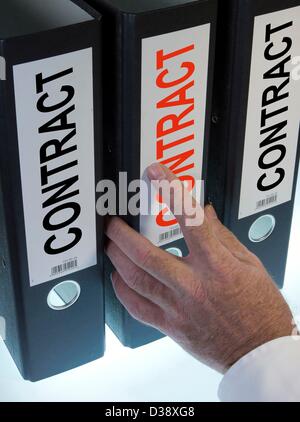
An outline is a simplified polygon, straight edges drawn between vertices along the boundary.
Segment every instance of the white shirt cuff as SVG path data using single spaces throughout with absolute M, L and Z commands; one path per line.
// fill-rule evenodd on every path
M 225 375 L 220 385 L 218 394 L 221 401 L 226 402 L 296 402 L 300 401 L 300 336 L 290 336 L 277 339 L 263 345 L 254 350 L 239 360 L 236 364 L 231 367 Z

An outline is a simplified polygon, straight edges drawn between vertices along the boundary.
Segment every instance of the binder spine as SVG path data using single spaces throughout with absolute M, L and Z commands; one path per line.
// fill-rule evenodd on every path
M 110 39 L 111 43 L 104 43 L 103 50 L 105 63 L 110 63 L 110 66 L 104 66 L 103 72 L 104 88 L 104 97 L 107 107 L 104 108 L 104 138 L 106 142 L 104 146 L 106 154 L 105 177 L 118 182 L 119 172 L 127 172 L 129 182 L 140 178 L 139 165 L 139 125 L 137 125 L 137 119 L 140 114 L 140 105 L 139 98 L 136 92 L 140 92 L 140 84 L 141 66 L 139 60 L 140 52 L 135 23 L 137 15 L 122 13 L 107 2 L 101 2 L 100 12 L 104 15 L 103 28 L 104 39 Z M 139 322 L 132 318 L 116 296 L 111 283 L 111 275 L 115 269 L 105 255 L 104 259 L 105 303 L 105 316 L 106 322 L 116 335 L 123 345 L 132 348 L 139 347 L 163 337 L 158 331 Z M 122 217 L 135 229 L 139 232 L 139 218 L 126 215 Z M 97 7 L 97 2 L 90 2 L 93 6 Z
M 8 233 L 9 227 L 13 232 L 14 226 L 11 216 L 15 214 L 13 203 L 7 199 L 11 196 L 7 190 L 7 184 L 4 178 L 4 174 L 6 181 L 10 179 L 10 174 L 6 159 L 7 155 L 6 141 L 9 137 L 7 127 L 6 108 L 7 100 L 6 61 L 4 45 L 1 43 L 0 55 L 3 59 L 2 63 L 5 67 L 5 72 L 1 68 L 0 89 L 0 137 L 1 141 L 0 145 L 1 149 L 0 156 L 0 254 L 1 258 L 0 267 L 0 315 L 4 320 L 4 340 L 19 370 L 26 378 L 27 370 L 26 365 L 24 365 L 27 347 L 26 342 L 26 333 L 24 323 L 25 318 L 23 306 L 17 306 L 18 303 L 22 303 L 22 291 L 17 289 L 12 281 L 18 274 L 18 268 L 12 265 L 14 258 L 12 254 L 16 253 L 16 249 L 13 247 L 15 236 L 10 240 Z
M 100 357 L 104 354 L 104 311 L 102 277 L 102 253 L 103 247 L 102 220 L 96 216 L 96 193 L 94 187 L 102 177 L 101 96 L 100 24 L 98 19 L 91 19 L 86 22 L 41 33 L 5 40 L 5 54 L 7 62 L 7 80 L 5 84 L 5 113 L 1 123 L 1 181 L 4 209 L 4 216 L 1 220 L 2 229 L 6 229 L 7 251 L 6 270 L 4 278 L 4 295 L 2 304 L 8 320 L 7 333 L 7 344 L 24 378 L 34 382 L 85 364 Z M 64 281 L 76 288 L 76 295 L 66 289 L 62 297 L 56 290 Z M 59 148 L 45 149 L 46 142 L 66 147 L 63 154 L 58 156 Z M 66 185 L 64 180 L 74 180 L 75 162 L 78 173 L 75 186 Z M 47 178 L 40 160 L 47 159 L 51 162 L 47 169 Z M 80 210 L 80 214 L 65 213 L 68 203 L 73 211 Z M 50 300 L 53 290 L 56 295 L 54 305 Z M 69 230 L 66 236 L 62 235 L 62 230 Z M 47 185 L 37 185 L 47 180 Z M 85 240 L 88 246 L 82 247 Z M 76 246 L 73 239 L 78 239 Z
M 123 3 L 124 8 L 129 7 L 131 11 L 121 10 L 122 1 L 89 0 L 89 3 L 104 15 L 104 37 L 107 41 L 104 51 L 106 65 L 104 69 L 104 95 L 107 106 L 107 118 L 104 117 L 104 128 L 108 157 L 106 174 L 118 183 L 118 172 L 127 172 L 128 182 L 140 179 L 146 167 L 157 159 L 154 153 L 154 147 L 150 149 L 154 139 L 150 139 L 146 129 L 142 127 L 147 114 L 152 120 L 156 109 L 145 111 L 150 102 L 152 107 L 153 97 L 147 97 L 145 90 L 148 84 L 143 81 L 143 67 L 147 58 L 146 43 L 151 44 L 151 38 L 161 48 L 158 41 L 164 42 L 168 36 L 174 40 L 170 47 L 176 50 L 177 44 L 190 39 L 190 34 L 195 30 L 195 44 L 203 42 L 200 53 L 205 57 L 205 48 L 209 49 L 206 64 L 203 60 L 203 74 L 201 74 L 201 88 L 207 84 L 207 91 L 203 90 L 203 96 L 207 99 L 206 104 L 200 106 L 201 125 L 205 126 L 203 130 L 195 130 L 196 135 L 201 132 L 195 142 L 195 149 L 202 154 L 194 159 L 198 165 L 195 176 L 200 179 L 207 174 L 207 151 L 210 124 L 212 71 L 214 58 L 215 24 L 217 2 L 213 1 L 169 2 L 168 7 L 162 1 L 160 10 L 158 1 L 150 11 L 150 2 L 141 2 L 136 12 L 133 7 L 138 2 Z M 117 300 L 112 288 L 110 278 L 113 268 L 107 259 L 105 267 L 106 299 L 106 321 L 123 343 L 130 347 L 137 347 L 161 337 L 162 334 L 134 320 Z M 156 245 L 165 249 L 176 248 L 185 256 L 188 252 L 181 234 L 176 231 L 177 235 L 160 244 L 156 240 L 158 236 L 157 228 L 153 231 L 142 217 L 121 214 L 123 218 L 136 230 L 155 241 Z M 207 81 L 204 74 L 207 67 L 209 68 Z M 195 61 L 200 50 L 196 51 L 194 57 Z M 146 161 L 153 157 L 151 163 Z M 151 69 L 152 75 L 156 69 Z M 209 30 L 208 42 L 206 37 Z M 183 152 L 179 149 L 178 154 Z M 187 60 L 191 58 L 187 55 Z
M 286 102 L 280 102 L 280 98 L 275 95 L 278 88 L 278 81 L 285 82 L 279 70 L 291 72 L 291 59 L 298 48 L 299 18 L 300 2 L 296 0 L 287 1 L 283 4 L 279 1 L 249 1 L 232 0 L 222 3 L 217 44 L 217 61 L 214 94 L 214 103 L 213 112 L 217 117 L 212 125 L 212 138 L 210 154 L 211 167 L 209 185 L 209 193 L 223 221 L 251 251 L 259 257 L 279 286 L 283 285 L 291 225 L 299 159 L 298 122 L 295 117 L 297 88 L 290 78 L 290 87 L 283 93 Z M 285 172 L 285 180 L 275 189 L 264 190 L 259 188 L 259 182 L 266 178 L 275 182 L 277 172 Z M 286 136 L 277 117 L 280 106 L 288 125 Z M 282 47 L 290 47 L 289 52 L 284 56 Z M 255 238 L 258 229 L 265 234 Z M 214 169 L 218 176 L 216 184 L 213 175 Z M 276 65 L 278 74 L 271 78 L 272 72 L 276 72 Z M 220 90 L 222 82 L 227 90 Z M 284 139 L 282 146 L 277 142 Z M 272 102 L 272 89 L 275 96 Z

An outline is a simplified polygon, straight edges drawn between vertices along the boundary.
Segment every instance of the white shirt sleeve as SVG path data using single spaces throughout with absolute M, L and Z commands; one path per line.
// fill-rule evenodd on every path
M 245 356 L 229 369 L 222 381 L 219 388 L 219 397 L 221 401 L 226 402 L 300 402 L 300 336 L 280 338 L 265 344 L 254 350 Z

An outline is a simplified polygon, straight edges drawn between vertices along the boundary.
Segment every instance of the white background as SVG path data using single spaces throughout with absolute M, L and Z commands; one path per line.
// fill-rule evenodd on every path
M 107 340 L 107 352 L 105 357 L 95 362 L 61 375 L 36 383 L 32 383 L 22 380 L 3 342 L 0 340 L 0 401 L 146 401 L 216 401 L 218 385 L 221 379 L 220 375 L 199 363 L 184 352 L 169 339 L 164 339 L 152 344 L 136 350 L 132 350 L 122 347 L 114 336 L 108 331 Z M 295 312 L 300 318 L 300 276 L 299 263 L 300 227 L 300 181 L 299 181 L 286 278 L 284 292 Z

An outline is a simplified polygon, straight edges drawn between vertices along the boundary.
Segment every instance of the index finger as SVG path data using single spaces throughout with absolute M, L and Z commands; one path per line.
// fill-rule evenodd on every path
M 191 252 L 196 247 L 199 252 L 204 250 L 209 251 L 217 247 L 219 243 L 213 234 L 209 221 L 205 215 L 204 210 L 198 202 L 193 198 L 191 193 L 177 177 L 168 168 L 157 163 L 153 163 L 147 170 L 148 176 L 151 181 L 158 189 L 162 181 L 167 181 L 169 185 L 169 194 L 163 197 L 163 200 L 176 218 L 181 228 L 187 243 Z M 191 217 L 193 213 L 195 217 Z M 190 224 L 186 223 L 190 220 Z

